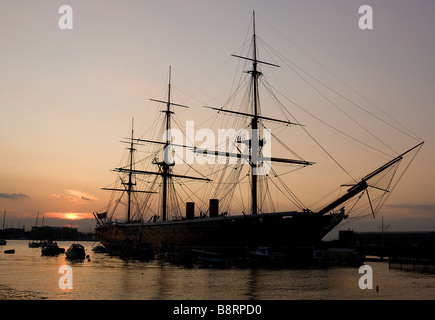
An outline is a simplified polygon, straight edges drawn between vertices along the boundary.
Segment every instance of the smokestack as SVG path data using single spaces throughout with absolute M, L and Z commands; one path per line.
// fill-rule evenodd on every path
M 208 200 L 210 201 L 209 209 L 209 213 L 210 217 L 217 217 L 219 213 L 219 199 L 212 199 Z
M 186 219 L 193 219 L 194 217 L 195 203 L 193 202 L 186 202 Z

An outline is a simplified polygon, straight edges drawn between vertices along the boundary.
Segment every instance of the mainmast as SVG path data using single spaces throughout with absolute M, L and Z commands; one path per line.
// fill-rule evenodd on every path
M 162 192 L 162 220 L 165 221 L 167 220 L 167 197 L 168 191 L 167 191 L 169 172 L 169 166 L 174 164 L 169 163 L 170 156 L 169 158 L 170 147 L 169 149 L 170 141 L 170 127 L 171 123 L 170 119 L 171 113 L 170 107 L 171 105 L 171 67 L 169 67 L 168 95 L 165 113 L 166 127 L 165 135 L 164 154 L 164 160 L 160 164 L 162 168 L 162 177 L 163 181 Z
M 252 205 L 251 214 L 257 214 L 258 207 L 257 198 L 257 176 L 255 172 L 257 165 L 258 158 L 260 157 L 259 132 L 258 131 L 258 102 L 259 98 L 258 93 L 258 78 L 261 74 L 257 68 L 257 48 L 256 41 L 255 18 L 255 10 L 253 13 L 253 70 L 249 72 L 252 74 L 253 90 L 253 117 L 251 123 L 252 132 L 251 137 L 251 152 L 250 156 L 251 170 L 251 178 L 252 184 L 251 189 Z M 253 152 L 255 153 L 253 158 Z
M 235 57 L 250 61 L 252 62 L 252 70 L 247 71 L 251 76 L 252 100 L 252 109 L 251 113 L 245 113 L 219 108 L 207 107 L 220 112 L 225 112 L 251 117 L 251 136 L 248 161 L 251 167 L 251 214 L 258 214 L 258 167 L 261 166 L 264 161 L 268 161 L 304 165 L 311 165 L 314 163 L 308 161 L 270 157 L 264 158 L 260 151 L 264 143 L 264 139 L 260 139 L 260 132 L 258 124 L 260 120 L 272 121 L 273 122 L 283 123 L 287 125 L 301 125 L 287 120 L 276 119 L 268 117 L 261 116 L 259 110 L 259 77 L 263 74 L 258 69 L 258 64 L 262 64 L 275 67 L 279 67 L 278 65 L 263 61 L 258 60 L 257 41 L 255 18 L 255 10 L 253 13 L 253 48 L 252 57 L 246 57 L 233 54 L 231 55 Z M 215 151 L 196 149 L 195 152 L 200 153 L 204 153 L 230 157 L 245 158 L 245 156 L 241 154 L 234 154 Z

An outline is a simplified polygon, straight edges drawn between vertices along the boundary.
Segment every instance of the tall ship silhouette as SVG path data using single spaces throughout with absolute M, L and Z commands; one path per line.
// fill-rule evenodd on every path
M 249 55 L 232 54 L 233 58 L 240 60 L 248 70 L 244 70 L 242 83 L 246 89 L 238 110 L 229 101 L 223 106 L 206 106 L 215 117 L 225 117 L 227 122 L 232 121 L 233 135 L 227 137 L 231 148 L 224 149 L 217 143 L 214 148 L 195 145 L 189 135 L 189 127 L 177 131 L 185 134 L 182 142 L 175 142 L 170 132 L 174 132 L 175 114 L 181 110 L 186 114 L 193 110 L 186 105 L 173 102 L 173 97 L 170 68 L 165 99 L 149 99 L 163 107 L 160 111 L 160 122 L 137 139 L 132 125 L 130 136 L 121 141 L 128 146 L 124 164 L 114 169 L 117 174 L 117 182 L 102 189 L 113 192 L 106 210 L 94 214 L 97 221 L 95 233 L 99 241 L 112 252 L 119 252 L 123 246 L 137 247 L 146 246 L 155 250 L 161 248 L 206 250 L 220 252 L 242 253 L 263 246 L 272 247 L 282 251 L 290 251 L 299 248 L 312 248 L 318 246 L 321 240 L 359 207 L 363 199 L 369 214 L 375 216 L 400 178 L 398 169 L 404 158 L 415 156 L 423 144 L 422 140 L 378 164 L 377 168 L 340 186 L 341 193 L 316 208 L 306 206 L 284 182 L 283 176 L 274 168 L 289 168 L 285 173 L 316 165 L 311 161 L 305 160 L 290 148 L 291 142 L 286 142 L 269 129 L 269 123 L 278 126 L 280 132 L 297 128 L 307 131 L 304 125 L 293 119 L 284 104 L 278 103 L 284 114 L 276 119 L 261 110 L 260 87 L 265 86 L 265 91 L 272 94 L 273 100 L 277 99 L 262 71 L 280 67 L 276 63 L 260 60 L 254 12 L 252 22 L 252 36 L 249 40 Z M 271 155 L 271 144 L 276 138 L 283 151 L 288 151 L 291 157 L 276 157 Z M 278 203 L 271 194 L 272 186 L 275 193 L 283 197 L 285 210 L 279 210 Z M 125 207 L 126 217 L 123 222 L 114 213 Z M 231 98 L 243 91 L 241 85 L 234 90 Z M 331 154 L 326 154 L 347 173 Z M 198 157 L 205 163 L 197 165 Z M 237 209 L 232 207 L 235 201 Z

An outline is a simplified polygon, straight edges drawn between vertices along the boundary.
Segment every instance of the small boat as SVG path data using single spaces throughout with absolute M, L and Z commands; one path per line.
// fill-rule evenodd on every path
M 328 249 L 321 250 L 321 249 L 313 251 L 313 259 L 319 263 L 325 265 L 337 265 L 360 266 L 363 264 L 366 258 L 365 256 L 355 249 L 349 248 L 326 248 Z
M 41 241 L 40 240 L 39 245 L 41 248 L 45 247 L 48 243 L 48 241 Z
M 187 249 L 182 249 L 178 248 L 175 250 L 168 250 L 165 248 L 160 248 L 157 253 L 156 257 L 159 259 L 163 260 L 172 264 L 188 266 L 192 265 L 193 261 L 194 255 L 191 250 Z
M 86 255 L 84 247 L 80 244 L 72 244 L 65 253 L 66 257 L 69 259 L 85 259 Z
M 59 254 L 65 252 L 65 249 L 63 248 L 59 248 L 59 247 L 56 242 L 52 241 L 48 241 L 42 248 L 41 253 L 42 255 L 47 256 L 54 256 Z
M 13 249 L 9 249 L 11 250 L 5 250 L 4 253 L 7 254 L 14 254 L 15 252 L 15 250 Z
M 279 264 L 283 264 L 292 262 L 293 258 L 293 254 L 297 254 L 297 252 L 293 252 L 292 254 L 285 252 L 280 252 L 270 247 L 260 246 L 254 251 L 250 251 L 248 255 L 248 259 L 250 263 L 254 265 L 259 264 L 264 264 L 274 266 L 278 266 Z M 299 253 L 299 258 L 302 258 Z
M 197 260 L 200 264 L 202 267 L 209 268 L 227 268 L 231 266 L 231 260 L 227 259 L 223 257 L 219 253 L 210 251 L 201 250 L 197 250 L 193 249 L 192 251 L 194 254 L 198 254 L 198 258 Z
M 106 249 L 103 245 L 99 245 L 95 247 L 91 250 L 95 253 L 106 253 Z
M 216 257 L 206 256 L 201 256 L 200 255 L 199 260 L 203 268 L 226 268 L 230 267 L 231 263 L 231 260 L 222 258 L 217 256 Z
M 41 247 L 41 243 L 34 240 L 33 240 L 29 242 L 28 245 L 29 248 L 37 248 Z
M 0 245 L 6 245 L 7 243 L 7 241 L 3 239 L 0 239 Z

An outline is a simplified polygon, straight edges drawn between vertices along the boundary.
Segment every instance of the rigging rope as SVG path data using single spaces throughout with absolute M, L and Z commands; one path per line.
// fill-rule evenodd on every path
M 402 133 L 415 140 L 420 142 L 424 141 L 398 121 L 388 114 L 375 104 L 356 90 L 315 58 L 299 46 L 294 42 L 286 35 L 277 29 L 271 24 L 260 16 L 260 18 L 287 41 L 300 51 L 307 56 L 342 83 L 361 97 L 400 126 L 405 130 L 409 132 L 409 134 L 400 129 L 388 122 L 370 112 L 334 90 L 325 84 L 321 83 L 325 87 L 334 92 L 354 105 L 364 111 L 381 121 Z M 278 52 L 265 42 L 261 40 L 261 41 L 278 55 L 291 62 L 290 60 L 286 58 Z M 314 80 L 321 82 L 314 77 L 310 75 Z M 298 67 L 299 69 L 308 74 L 303 69 Z

